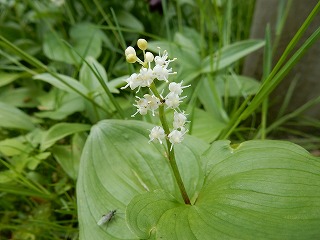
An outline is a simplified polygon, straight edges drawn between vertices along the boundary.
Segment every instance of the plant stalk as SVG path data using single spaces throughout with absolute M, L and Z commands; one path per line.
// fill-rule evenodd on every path
M 190 199 L 187 193 L 180 174 L 176 161 L 174 152 L 174 148 L 172 148 L 172 143 L 166 137 L 167 149 L 167 154 L 170 165 L 174 174 L 175 179 L 178 185 L 180 192 L 185 203 L 186 204 L 191 205 Z M 165 115 L 164 106 L 160 104 L 159 109 L 159 117 L 163 128 L 166 135 L 168 136 L 170 132 L 168 124 Z M 150 89 L 154 94 L 157 97 L 162 101 L 163 101 L 163 99 L 157 90 L 156 87 L 154 83 L 150 84 Z

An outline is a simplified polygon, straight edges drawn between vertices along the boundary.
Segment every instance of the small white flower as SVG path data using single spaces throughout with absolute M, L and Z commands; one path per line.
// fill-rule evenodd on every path
M 181 102 L 182 102 L 181 100 L 187 96 L 183 97 L 179 97 L 179 95 L 173 92 L 170 92 L 165 98 L 165 104 L 166 104 L 168 108 L 178 108 Z
M 174 144 L 181 143 L 183 141 L 185 133 L 188 131 L 183 128 L 179 131 L 180 130 L 173 130 L 168 136 L 169 141 L 172 143 L 170 150 L 171 151 L 174 145 Z
M 139 99 L 135 101 L 137 102 L 135 103 L 138 103 L 133 105 L 137 107 L 137 111 L 132 115 L 130 116 L 133 117 L 138 113 L 140 113 L 142 115 L 146 115 L 149 108 L 148 107 L 148 101 L 144 98 L 140 98 L 137 96 L 135 97 Z
M 123 87 L 120 88 L 122 89 L 126 89 L 124 88 L 130 87 L 132 91 L 133 90 L 138 87 L 141 87 L 141 80 L 140 75 L 139 75 L 135 73 L 133 73 L 130 77 L 125 80 L 127 83 L 127 85 Z
M 188 87 L 192 85 L 182 86 L 183 81 L 179 82 L 181 83 L 171 82 L 169 85 L 169 91 L 179 95 L 181 95 L 181 94 L 183 91 L 183 89 Z
M 135 49 L 131 46 L 130 46 L 126 48 L 125 53 L 126 56 L 130 54 L 136 55 L 136 53 Z
M 170 63 L 176 60 L 176 58 L 175 58 L 171 60 L 169 58 L 167 61 L 168 55 L 168 54 L 166 50 L 163 53 L 161 57 L 160 48 L 159 46 L 159 55 L 155 57 L 155 59 L 154 60 L 156 65 L 159 65 L 163 67 L 167 68 L 169 64 Z
M 143 68 L 143 66 L 140 70 L 139 76 L 141 80 L 140 88 L 141 87 L 149 87 L 152 82 L 153 82 L 154 78 L 153 72 L 152 70 L 148 68 Z
M 170 62 L 170 60 L 167 61 L 168 55 L 167 51 L 164 51 L 162 56 L 161 57 L 160 49 L 159 47 L 159 55 L 155 57 L 154 62 L 155 60 L 156 65 L 164 66 L 166 67 Z
M 154 59 L 154 55 L 150 52 L 146 52 L 145 57 L 145 62 L 148 62 L 149 63 L 153 61 Z
M 145 94 L 144 97 L 146 100 L 148 104 L 148 110 L 151 110 L 152 111 L 152 115 L 155 116 L 154 110 L 155 112 L 156 108 L 157 110 L 160 104 L 161 104 L 160 99 L 153 95 Z
M 160 144 L 162 144 L 162 140 L 165 139 L 166 136 L 163 128 L 159 126 L 155 126 L 155 128 L 154 126 L 150 132 L 149 137 L 150 138 L 149 143 L 156 140 L 160 142 Z
M 180 129 L 184 128 L 185 123 L 187 122 L 187 118 L 185 113 L 184 112 L 180 113 L 176 111 L 174 111 L 174 118 L 173 125 L 174 129 Z
M 167 82 L 168 82 L 168 78 L 169 74 L 174 74 L 176 73 L 172 73 L 172 68 L 168 69 L 159 65 L 156 65 L 153 69 L 153 73 L 155 78 L 157 78 L 159 80 L 163 80 Z

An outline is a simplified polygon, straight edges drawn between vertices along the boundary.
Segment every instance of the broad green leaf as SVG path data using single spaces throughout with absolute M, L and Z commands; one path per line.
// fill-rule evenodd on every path
M 27 151 L 27 146 L 17 139 L 7 139 L 0 141 L 0 153 L 1 153 L 7 156 L 13 156 L 18 155 Z
M 217 119 L 222 122 L 228 122 L 228 117 L 223 106 L 221 97 L 220 96 L 217 87 L 212 79 L 209 79 L 205 77 L 201 79 L 200 85 L 200 89 L 198 92 L 198 97 L 203 106 L 205 110 L 209 113 L 216 119 Z
M 224 128 L 225 128 L 226 124 L 213 116 L 212 114 L 203 110 L 196 108 L 194 114 L 192 121 L 192 135 L 197 137 L 209 143 L 213 142 L 219 135 Z
M 17 108 L 12 106 L 5 103 L 0 102 L 0 127 L 18 129 L 27 130 L 31 130 L 35 127 L 31 120 L 31 118 L 26 114 L 22 111 Z
M 68 63 L 73 64 L 75 63 L 78 64 L 78 60 L 75 55 L 72 51 L 67 45 L 64 41 L 62 36 L 58 33 L 53 33 L 49 32 L 44 35 L 43 50 L 45 55 L 50 59 L 54 60 Z
M 79 79 L 81 83 L 85 86 L 86 86 L 89 91 L 95 91 L 104 93 L 102 87 L 93 71 L 97 72 L 97 75 L 102 78 L 105 83 L 109 88 L 112 93 L 119 93 L 119 90 L 114 87 L 114 85 L 111 85 L 108 80 L 107 74 L 104 67 L 95 59 L 92 57 L 87 57 L 86 59 L 87 63 L 84 62 L 80 70 L 80 74 Z M 90 67 L 88 65 L 89 63 Z
M 205 219 L 212 215 L 218 229 L 212 232 L 221 231 L 220 236 L 247 239 L 311 239 L 320 234 L 319 226 L 320 222 L 320 175 L 320 159 L 310 155 L 307 151 L 289 142 L 275 141 L 251 141 L 245 142 L 233 148 L 229 147 L 229 142 L 223 141 L 212 145 L 211 149 L 207 153 L 205 159 L 207 163 L 207 176 L 205 185 L 197 201 L 197 206 L 207 213 Z
M 74 46 L 75 51 L 85 58 L 85 57 L 90 56 L 95 58 L 99 57 L 101 53 L 103 32 L 99 29 L 99 26 L 89 23 L 79 23 L 77 24 L 71 28 L 70 34 L 71 38 L 74 42 L 73 46 Z
M 135 232 L 139 239 L 148 239 L 154 230 L 154 228 L 159 222 L 165 213 L 170 210 L 183 206 L 183 204 L 179 203 L 173 196 L 161 190 L 155 190 L 154 192 L 150 192 L 135 196 L 130 203 L 127 208 L 126 217 L 129 224 L 130 229 Z M 177 219 L 175 216 L 170 222 Z M 181 239 L 185 239 L 181 234 Z
M 50 147 L 55 144 L 58 140 L 62 139 L 67 136 L 76 133 L 90 130 L 91 126 L 91 125 L 76 123 L 58 123 L 51 127 L 43 136 L 43 137 L 40 148 L 42 151 Z
M 34 76 L 33 78 L 37 80 L 41 80 L 51 84 L 52 85 L 60 89 L 70 93 L 82 93 L 83 95 L 87 95 L 88 93 L 88 89 L 82 84 L 78 81 L 77 80 L 65 75 L 60 74 L 56 74 L 60 77 L 58 78 L 48 73 L 42 73 L 44 74 L 39 74 Z
M 264 41 L 260 40 L 244 40 L 246 41 L 241 41 L 227 46 L 223 48 L 218 52 L 205 58 L 202 63 L 202 73 L 206 73 L 215 72 L 222 69 L 227 67 L 234 63 L 240 59 L 257 50 L 264 46 Z
M 195 52 L 201 52 L 201 48 L 207 48 L 207 44 L 206 42 L 202 40 L 202 37 L 200 33 L 198 32 L 193 28 L 188 27 L 184 26 L 183 29 L 183 34 L 179 32 L 176 32 L 174 37 L 175 41 L 176 42 L 177 42 L 181 45 L 187 45 L 190 49 L 188 50 L 192 50 Z
M 134 197 L 144 193 L 148 193 L 158 189 L 164 189 L 177 203 L 181 205 L 182 199 L 172 175 L 169 165 L 164 155 L 164 148 L 159 144 L 148 143 L 149 130 L 154 126 L 143 122 L 133 121 L 109 120 L 104 120 L 93 126 L 84 148 L 80 164 L 79 174 L 77 188 L 78 209 L 80 225 L 80 239 L 137 239 L 139 238 L 128 229 L 125 219 L 125 208 Z M 203 181 L 203 172 L 199 161 L 200 155 L 208 146 L 206 143 L 191 136 L 186 136 L 185 141 L 174 148 L 177 155 L 177 162 L 188 193 L 192 199 L 196 198 Z M 115 218 L 107 224 L 99 227 L 97 223 L 103 214 L 107 213 L 112 210 L 118 210 Z
M 107 94 L 101 85 L 100 81 L 109 89 L 110 93 L 119 93 L 119 90 L 110 85 L 108 81 L 107 74 L 104 68 L 98 61 L 91 57 L 87 57 L 80 70 L 80 81 L 90 92 L 90 94 L 95 101 L 97 103 L 103 106 L 106 106 L 108 110 L 113 110 L 114 107 L 109 98 Z M 100 120 L 105 119 L 111 117 L 105 112 L 100 109 L 96 109 L 88 100 L 85 104 L 86 108 L 85 112 L 87 117 L 94 123 Z
M 75 53 L 77 53 L 84 58 L 87 56 L 91 56 L 97 58 L 101 54 L 102 38 L 103 33 L 101 31 L 98 27 L 92 24 L 88 23 L 79 23 L 71 28 L 70 33 L 71 40 L 73 49 L 72 49 L 66 44 L 61 36 L 56 32 L 55 33 L 51 32 L 46 34 L 44 38 L 43 48 L 46 56 L 51 59 L 68 63 L 78 65 L 82 62 L 81 58 Z
M 43 111 L 35 112 L 35 116 L 42 118 L 48 118 L 57 120 L 61 120 L 72 114 L 76 112 L 80 112 L 84 111 L 85 107 L 85 102 L 83 98 L 78 94 L 65 92 L 59 89 L 53 88 L 49 93 L 38 98 L 41 104 L 38 108 Z
M 144 27 L 140 20 L 138 19 L 133 15 L 127 11 L 117 11 L 116 14 L 117 22 L 118 20 L 119 24 L 128 28 L 134 29 L 134 31 L 138 32 L 142 32 L 144 31 Z
M 29 87 L 23 87 L 12 89 L 14 88 L 4 88 L 3 90 L 0 94 L 0 101 L 3 102 L 7 103 L 16 107 L 27 108 L 33 108 L 37 106 L 38 102 L 36 101 L 36 97 L 44 93 L 40 90 L 27 86 Z
M 172 177 L 168 164 L 163 155 L 163 150 L 159 144 L 147 144 L 149 124 L 133 121 L 107 120 L 99 123 L 93 127 L 83 152 L 78 181 L 78 207 L 81 239 L 93 238 L 98 239 L 230 239 L 312 239 L 319 235 L 320 213 L 320 163 L 319 158 L 311 156 L 308 152 L 294 144 L 280 141 L 250 141 L 231 147 L 229 141 L 216 141 L 206 152 L 199 163 L 199 155 L 206 149 L 207 145 L 192 137 L 186 137 L 185 142 L 176 147 L 177 160 L 187 191 L 192 199 L 193 206 L 183 204 Z M 98 226 L 97 222 L 101 215 L 117 209 L 117 215 L 106 225 Z M 206 176 L 203 180 L 203 170 Z
M 100 76 L 107 84 L 108 79 L 107 74 L 103 66 L 96 60 L 92 57 L 88 57 L 85 59 L 86 61 L 85 63 L 84 61 L 80 70 L 79 79 L 82 84 L 90 91 L 97 91 L 101 86 L 96 76 L 93 71 L 97 72 L 98 76 Z
M 135 196 L 128 206 L 126 212 L 129 226 L 139 237 L 145 239 L 151 235 L 156 239 L 198 239 L 316 239 L 320 232 L 319 226 L 320 222 L 320 159 L 312 156 L 305 150 L 291 143 L 280 141 L 248 141 L 232 148 L 227 141 L 218 141 L 213 144 L 203 157 L 203 162 L 206 166 L 206 178 L 194 205 L 188 206 L 175 201 L 173 197 L 164 191 L 160 192 L 156 191 Z

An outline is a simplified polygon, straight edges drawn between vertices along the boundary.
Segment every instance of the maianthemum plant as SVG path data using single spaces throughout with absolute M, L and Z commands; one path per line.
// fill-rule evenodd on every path
M 273 71 L 266 63 L 265 76 L 262 83 L 237 74 L 238 60 L 264 46 L 267 57 L 271 59 L 270 41 L 235 39 L 230 35 L 237 35 L 231 27 L 234 21 L 232 0 L 220 5 L 209 1 L 192 5 L 183 1 L 173 1 L 164 14 L 164 21 L 159 25 L 159 15 L 146 14 L 144 1 L 130 1 L 132 6 L 115 1 L 66 1 L 65 12 L 39 1 L 28 1 L 37 15 L 26 12 L 27 21 L 35 21 L 39 33 L 47 29 L 39 38 L 32 36 L 33 28 L 20 28 L 27 23 L 18 10 L 5 14 L 1 20 L 5 23 L 0 34 L 1 55 L 0 90 L 0 138 L 1 170 L 0 174 L 1 210 L 6 214 L 1 218 L 0 231 L 10 238 L 77 239 L 77 216 L 79 221 L 80 239 L 310 239 L 319 236 L 319 158 L 313 157 L 304 149 L 289 142 L 275 141 L 249 141 L 233 145 L 225 138 L 244 140 L 243 127 L 247 127 L 251 116 L 260 110 L 260 105 L 307 50 L 320 36 L 319 28 L 292 54 L 293 49 L 320 8 L 319 2 L 292 40 Z M 155 41 L 138 40 L 137 46 L 140 50 L 129 47 L 124 54 L 128 62 L 140 64 L 141 68 L 130 76 L 118 78 L 134 68 L 119 57 L 128 42 L 132 43 L 141 34 Z M 265 123 L 260 126 L 261 138 L 265 138 L 268 129 Z M 212 8 L 218 13 L 216 21 L 212 19 Z M 248 14 L 247 6 L 241 3 L 243 13 Z M 108 14 L 112 2 L 118 3 Z M 19 21 L 15 25 L 6 16 Z M 156 57 L 146 49 L 160 53 Z M 176 9 L 177 19 L 169 10 Z M 76 180 L 78 191 L 73 191 Z M 264 118 L 267 108 L 262 108 Z M 220 11 L 224 5 L 226 10 Z
M 182 94 L 185 87 L 182 80 L 178 83 L 170 81 L 170 75 L 176 74 L 168 65 L 176 59 L 169 60 L 165 50 L 155 58 L 151 52 L 147 52 L 147 42 L 143 39 L 139 39 L 137 45 L 143 51 L 144 61 L 139 59 L 133 47 L 128 47 L 125 52 L 127 61 L 131 63 L 139 62 L 142 66 L 140 71 L 131 75 L 126 81 L 127 85 L 122 88 L 138 89 L 137 94 L 145 88 L 150 91 L 137 99 L 135 105 L 137 109 L 133 116 L 138 114 L 145 115 L 149 112 L 155 117 L 159 117 L 159 125 L 155 126 L 145 122 L 133 120 L 104 120 L 93 126 L 83 151 L 78 181 L 78 208 L 81 239 L 125 239 L 313 239 L 319 236 L 320 212 L 320 165 L 319 158 L 314 157 L 301 147 L 289 142 L 265 140 L 248 141 L 233 146 L 228 140 L 216 141 L 210 144 L 187 134 L 187 115 L 179 106 L 186 96 Z M 163 92 L 157 92 L 156 81 L 166 81 L 169 88 L 164 88 Z

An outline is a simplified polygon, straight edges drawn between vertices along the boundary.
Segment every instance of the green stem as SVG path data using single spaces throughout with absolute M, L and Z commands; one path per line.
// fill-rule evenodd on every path
M 173 172 L 181 194 L 185 204 L 191 205 L 191 203 L 189 197 L 187 193 L 180 174 L 176 161 L 174 152 L 174 148 L 172 147 L 172 143 L 166 137 L 167 149 L 167 154 L 169 161 L 171 167 Z M 165 116 L 164 105 L 160 105 L 159 108 L 159 116 L 161 123 L 166 135 L 168 136 L 170 132 L 168 124 Z M 154 94 L 157 97 L 162 101 L 163 99 L 158 92 L 154 83 L 152 83 L 150 87 L 150 89 Z

